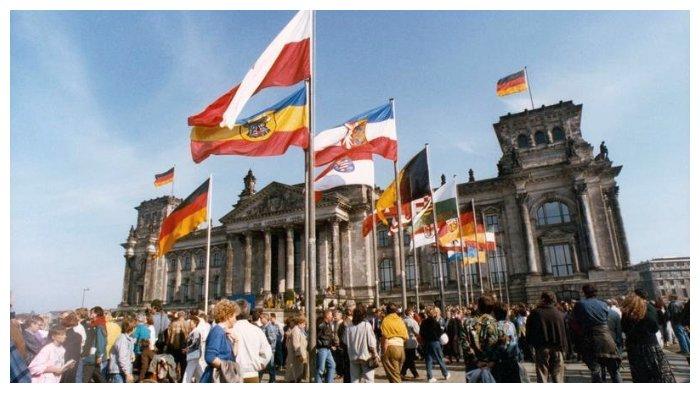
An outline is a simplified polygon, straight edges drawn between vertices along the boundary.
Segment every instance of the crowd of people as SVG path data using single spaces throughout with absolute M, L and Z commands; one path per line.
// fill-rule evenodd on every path
M 436 382 L 438 377 L 450 379 L 449 364 L 465 369 L 465 382 L 530 382 L 530 377 L 522 362 L 534 361 L 536 382 L 563 382 L 567 361 L 582 361 L 591 372 L 591 382 L 621 382 L 620 367 L 626 353 L 633 382 L 676 382 L 663 350 L 675 340 L 689 360 L 690 304 L 671 296 L 668 304 L 662 299 L 650 300 L 641 289 L 617 299 L 599 300 L 595 286 L 583 285 L 583 299 L 573 302 L 558 301 L 553 292 L 543 292 L 537 305 L 509 305 L 498 301 L 492 293 L 482 294 L 472 305 L 447 307 L 444 311 L 435 305 L 402 308 L 392 303 L 377 307 L 348 302 L 342 307 L 331 307 L 319 312 L 314 354 L 308 351 L 307 321 L 302 312 L 293 312 L 280 322 L 276 314 L 253 308 L 246 300 L 221 300 L 214 304 L 208 315 L 198 310 L 166 312 L 158 301 L 143 313 L 114 315 L 100 307 L 65 312 L 54 322 L 35 315 L 20 321 L 11 314 L 11 382 L 106 382 L 121 383 L 178 382 L 182 383 L 261 382 L 265 373 L 269 382 L 278 382 L 278 374 L 283 372 L 285 382 L 303 382 L 307 374 L 316 382 L 374 382 L 376 370 L 382 367 L 389 382 L 412 380 Z

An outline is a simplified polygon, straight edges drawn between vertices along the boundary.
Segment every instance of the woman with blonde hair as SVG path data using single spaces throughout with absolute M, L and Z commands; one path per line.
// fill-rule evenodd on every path
M 626 348 L 633 382 L 651 383 L 670 382 L 676 382 L 670 366 L 658 342 L 656 334 L 659 329 L 655 307 L 641 296 L 635 293 L 630 293 L 624 300 L 622 306 L 622 329 L 626 337 Z
M 223 361 L 234 361 L 237 342 L 236 337 L 231 333 L 237 317 L 240 313 L 240 309 L 236 303 L 226 299 L 218 301 L 214 307 L 212 312 L 215 323 L 212 327 L 207 337 L 206 341 L 204 358 L 207 365 L 200 379 L 200 383 L 209 383 L 213 382 L 213 373 L 214 369 L 220 369 Z
M 288 330 L 286 339 L 285 339 L 287 351 L 285 381 L 288 382 L 301 382 L 308 362 L 307 343 L 307 339 L 304 331 L 306 328 L 306 319 L 302 314 L 292 318 L 293 327 Z

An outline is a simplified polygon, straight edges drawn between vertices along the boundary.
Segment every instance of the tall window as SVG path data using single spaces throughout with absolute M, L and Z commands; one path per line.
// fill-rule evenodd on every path
M 529 137 L 525 134 L 519 134 L 517 138 L 517 143 L 519 148 L 526 148 L 530 147 L 530 141 Z
M 565 134 L 562 128 L 560 127 L 554 127 L 552 130 L 552 136 L 554 141 L 561 141 L 565 140 Z
M 407 288 L 411 289 L 415 288 L 416 282 L 416 271 L 415 260 L 413 257 L 409 257 L 406 261 L 405 265 L 406 269 L 406 280 Z
M 537 211 L 537 225 L 548 225 L 564 223 L 571 221 L 571 216 L 568 207 L 564 204 L 558 201 L 544 203 Z
M 215 249 L 213 254 L 212 267 L 219 267 L 223 266 L 224 262 L 224 254 L 221 250 L 217 249 Z
M 202 251 L 196 253 L 196 265 L 197 269 L 204 269 L 205 267 L 205 256 L 204 252 L 200 252 Z
M 169 271 L 175 271 L 177 266 L 177 257 L 174 255 L 169 255 L 167 261 L 167 267 Z
M 479 285 L 479 277 L 478 266 L 475 262 L 474 264 L 469 264 L 465 266 L 466 270 L 466 273 L 470 281 L 470 286 L 473 287 L 478 287 Z
M 210 288 L 209 293 L 210 297 L 215 299 L 219 297 L 220 285 L 220 279 L 219 275 L 215 275 L 213 278 L 212 282 L 210 284 Z
M 495 250 L 487 251 L 487 259 L 489 264 L 489 268 L 491 273 L 492 283 L 505 283 L 505 262 L 502 247 L 497 245 Z
M 187 301 L 189 298 L 189 289 L 190 291 L 189 282 L 189 278 L 182 279 L 180 291 L 181 295 L 181 301 Z
M 440 272 L 436 253 L 430 257 L 431 258 L 432 274 L 432 285 L 435 287 L 439 287 Z M 450 274 L 448 269 L 447 258 L 443 255 L 441 255 L 440 260 L 442 266 L 443 278 L 443 283 L 446 284 L 448 283 Z
M 189 254 L 186 253 L 182 255 L 181 259 L 182 263 L 182 267 L 183 271 L 189 271 L 191 268 L 191 258 Z
M 499 219 L 497 214 L 487 214 L 486 216 L 485 214 L 485 218 L 487 229 L 485 230 L 492 232 L 500 232 Z
M 558 244 L 544 246 L 545 261 L 548 265 L 553 276 L 559 277 L 564 276 L 568 276 L 573 274 L 573 265 L 570 246 L 567 242 L 566 243 Z
M 381 230 L 377 230 L 377 243 L 379 247 L 385 247 L 389 246 L 390 241 L 390 237 L 387 229 L 381 229 Z
M 203 300 L 204 298 L 204 288 L 205 284 L 204 281 L 204 277 L 199 277 L 198 281 L 197 282 L 197 289 L 196 287 L 197 294 L 196 299 L 199 300 Z
M 547 135 L 544 131 L 537 131 L 535 134 L 535 144 L 540 145 L 549 143 L 549 139 Z
M 380 282 L 379 282 L 381 290 L 390 290 L 393 286 L 394 277 L 393 276 L 393 265 L 390 259 L 386 258 L 381 261 L 379 266 Z
M 167 302 L 171 304 L 174 300 L 175 290 L 175 279 L 173 279 L 169 281 L 167 289 Z

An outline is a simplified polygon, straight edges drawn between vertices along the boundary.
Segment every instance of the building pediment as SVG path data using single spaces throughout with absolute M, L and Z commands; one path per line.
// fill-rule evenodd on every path
M 225 224 L 243 221 L 257 220 L 261 218 L 280 215 L 293 212 L 304 211 L 305 205 L 303 185 L 288 185 L 277 182 L 272 182 L 260 191 L 242 200 L 235 206 L 233 210 L 220 219 L 221 223 Z M 317 202 L 317 206 L 333 204 L 343 204 L 343 197 L 335 193 L 324 193 L 321 200 Z

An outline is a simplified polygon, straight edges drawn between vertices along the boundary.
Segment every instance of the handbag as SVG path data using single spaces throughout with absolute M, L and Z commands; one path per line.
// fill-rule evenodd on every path
M 449 338 L 447 334 L 446 333 L 442 333 L 440 337 L 440 344 L 443 345 L 443 346 L 448 344 L 449 342 Z

